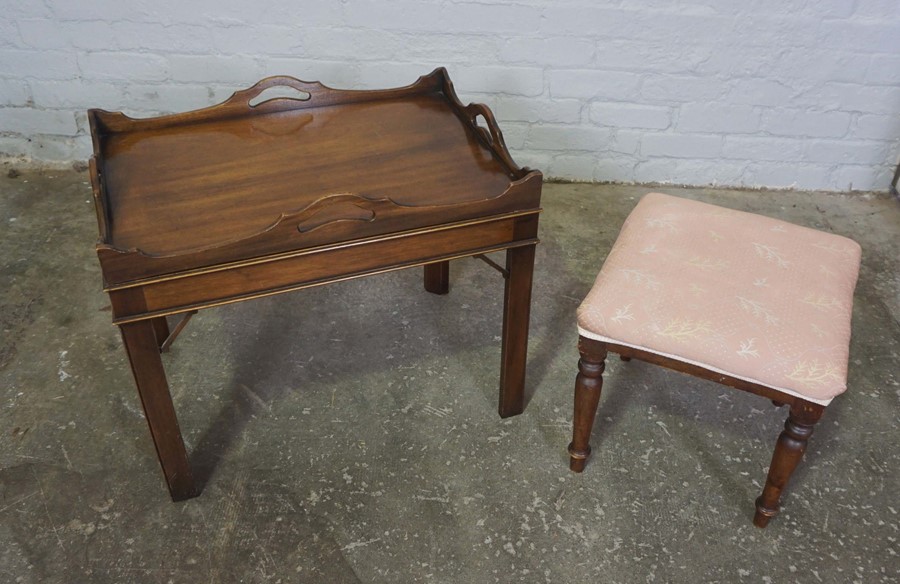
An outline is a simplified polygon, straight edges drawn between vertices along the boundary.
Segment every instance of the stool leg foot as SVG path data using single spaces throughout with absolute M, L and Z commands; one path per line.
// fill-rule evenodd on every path
M 633 358 L 622 355 L 620 355 L 620 360 L 624 362 L 628 362 L 632 360 L 632 359 Z
M 605 361 L 607 350 L 604 343 L 580 337 L 579 342 L 579 349 L 581 356 L 578 364 L 579 372 L 576 378 L 574 403 L 573 426 L 573 438 L 568 447 L 570 458 L 570 469 L 575 472 L 582 472 L 591 453 L 591 448 L 589 443 L 592 429 L 602 389 L 602 374 L 605 368 Z
M 812 435 L 814 426 L 824 411 L 824 406 L 799 400 L 791 406 L 791 410 L 782 432 L 778 438 L 764 489 L 761 495 L 756 501 L 756 511 L 753 522 L 757 527 L 764 528 L 779 511 L 781 494 L 806 450 L 808 439 Z

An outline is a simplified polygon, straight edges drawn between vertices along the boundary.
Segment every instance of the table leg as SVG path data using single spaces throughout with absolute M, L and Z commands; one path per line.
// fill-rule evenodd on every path
M 507 249 L 506 266 L 508 277 L 505 282 L 501 360 L 499 415 L 504 418 L 520 414 L 524 409 L 524 389 L 531 297 L 532 279 L 535 251 L 535 245 Z
M 122 335 L 146 418 L 169 489 L 173 501 L 184 500 L 198 495 L 169 390 L 157 342 L 154 323 L 148 320 L 119 325 Z
M 442 261 L 431 264 L 424 265 L 424 286 L 427 291 L 436 294 L 447 294 L 449 291 L 449 261 Z

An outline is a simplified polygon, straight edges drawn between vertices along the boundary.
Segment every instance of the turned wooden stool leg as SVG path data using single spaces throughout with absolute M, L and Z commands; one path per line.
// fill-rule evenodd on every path
M 424 286 L 426 291 L 441 295 L 449 293 L 449 261 L 442 261 L 431 264 L 424 265 Z
M 524 390 L 533 270 L 535 253 L 535 244 L 506 250 L 506 268 L 508 276 L 505 281 L 501 353 L 501 368 L 498 412 L 504 418 L 520 414 L 524 408 Z
M 579 342 L 579 349 L 581 356 L 578 363 L 579 372 L 576 378 L 573 421 L 573 439 L 567 448 L 570 455 L 570 470 L 581 473 L 592 450 L 589 443 L 602 388 L 602 374 L 605 368 L 605 361 L 607 350 L 604 343 L 580 337 Z
M 757 527 L 764 528 L 779 511 L 780 497 L 790 478 L 805 452 L 808 439 L 812 435 L 814 426 L 824 411 L 824 406 L 797 399 L 791 407 L 790 413 L 783 430 L 778 438 L 763 493 L 756 501 L 756 512 L 753 522 Z
M 156 339 L 157 345 L 161 350 L 164 343 L 170 335 L 170 331 L 166 317 L 160 317 L 151 319 Z
M 131 323 L 120 325 L 121 331 L 144 411 L 172 499 L 176 501 L 187 499 L 198 495 L 172 401 L 162 363 L 153 322 L 148 319 Z

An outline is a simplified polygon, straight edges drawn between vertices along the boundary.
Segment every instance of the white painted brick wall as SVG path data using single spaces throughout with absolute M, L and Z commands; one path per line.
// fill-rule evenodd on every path
M 679 0 L 396 0 L 289 1 L 277 0 L 92 0 L 0 1 L 0 153 L 51 161 L 85 159 L 90 153 L 84 110 L 96 106 L 139 116 L 192 109 L 216 103 L 267 75 L 288 74 L 338 87 L 369 88 L 402 85 L 440 65 L 447 66 L 464 100 L 486 102 L 494 109 L 517 161 L 543 169 L 548 176 L 583 180 L 660 182 L 830 189 L 886 190 L 900 153 L 900 0 Z

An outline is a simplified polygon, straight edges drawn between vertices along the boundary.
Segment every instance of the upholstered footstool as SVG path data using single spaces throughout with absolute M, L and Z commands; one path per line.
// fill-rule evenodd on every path
M 645 195 L 627 219 L 592 288 L 578 310 L 580 362 L 576 380 L 573 441 L 569 446 L 571 470 L 581 472 L 591 451 L 589 441 L 601 391 L 605 357 L 610 350 L 625 360 L 636 358 L 772 399 L 777 406 L 790 405 L 790 412 L 774 451 L 764 490 L 756 502 L 755 526 L 764 527 L 778 513 L 780 496 L 803 453 L 814 426 L 832 399 L 846 390 L 852 302 L 860 264 L 860 245 L 849 239 L 753 214 L 656 193 Z

